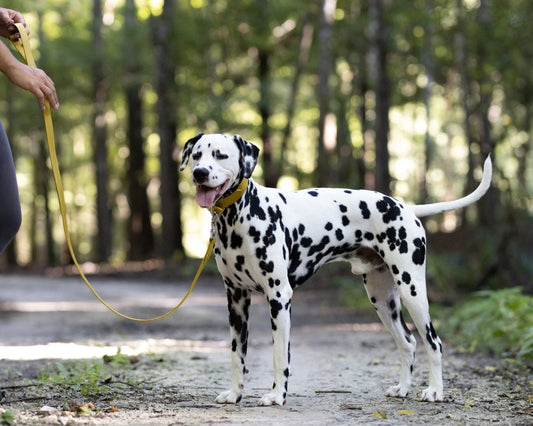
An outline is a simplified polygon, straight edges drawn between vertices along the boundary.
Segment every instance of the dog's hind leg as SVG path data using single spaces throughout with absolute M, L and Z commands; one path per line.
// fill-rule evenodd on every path
M 249 307 L 250 307 L 251 295 L 249 290 L 234 287 L 229 281 L 225 281 L 227 294 L 232 352 L 231 351 L 232 367 L 232 375 L 231 388 L 227 391 L 221 393 L 214 401 L 218 403 L 234 404 L 240 401 L 244 384 L 244 375 L 246 371 L 245 363 L 245 359 L 247 351 L 248 327 Z
M 386 391 L 386 396 L 405 397 L 410 392 L 416 345 L 416 340 L 407 327 L 403 319 L 401 311 L 401 303 L 397 288 L 388 269 L 383 266 L 364 275 L 365 288 L 369 298 L 376 310 L 379 317 L 385 326 L 391 333 L 397 345 L 400 352 L 401 364 L 400 380 L 398 385 L 392 386 Z
M 440 339 L 436 333 L 430 318 L 425 281 L 423 272 L 417 274 L 418 278 L 413 277 L 408 285 L 404 282 L 398 285 L 398 289 L 403 303 L 407 309 L 424 343 L 428 355 L 429 363 L 429 387 L 422 392 L 421 397 L 423 401 L 443 401 L 443 391 L 442 368 L 441 362 L 442 354 L 442 344 Z

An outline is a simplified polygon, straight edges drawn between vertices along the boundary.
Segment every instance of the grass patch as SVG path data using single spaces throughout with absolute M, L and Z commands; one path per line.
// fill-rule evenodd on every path
M 52 389 L 56 392 L 60 392 L 65 398 L 72 398 L 97 396 L 113 396 L 118 390 L 126 388 L 131 389 L 142 389 L 143 383 L 138 381 L 132 371 L 142 360 L 137 356 L 128 356 L 121 353 L 119 348 L 117 354 L 109 356 L 105 355 L 102 359 L 86 360 L 71 360 L 52 362 L 42 369 L 36 383 L 39 387 Z M 154 356 L 148 355 L 143 357 L 149 360 Z

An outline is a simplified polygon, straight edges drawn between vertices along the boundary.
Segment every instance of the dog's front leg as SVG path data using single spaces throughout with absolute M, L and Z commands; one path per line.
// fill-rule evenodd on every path
M 231 342 L 232 350 L 231 354 L 232 364 L 232 375 L 231 386 L 229 390 L 221 393 L 214 401 L 218 403 L 234 404 L 240 401 L 244 384 L 244 375 L 246 371 L 245 363 L 245 359 L 247 351 L 248 327 L 248 321 L 251 296 L 249 291 L 244 289 L 232 287 L 226 284 L 227 294 Z
M 279 290 L 275 288 L 273 292 L 269 292 L 266 296 L 269 303 L 273 336 L 273 351 L 274 381 L 271 392 L 263 396 L 257 405 L 263 406 L 276 405 L 284 405 L 286 401 L 288 386 L 288 380 L 290 373 L 289 367 L 290 361 L 290 325 L 292 289 L 288 283 L 284 288 Z

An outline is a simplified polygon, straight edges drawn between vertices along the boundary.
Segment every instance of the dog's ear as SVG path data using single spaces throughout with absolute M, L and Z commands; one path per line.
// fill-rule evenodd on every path
M 187 141 L 184 147 L 183 153 L 182 156 L 182 161 L 180 167 L 180 171 L 183 171 L 186 167 L 189 161 L 189 159 L 195 144 L 204 134 L 205 133 L 198 133 L 196 136 Z
M 259 148 L 253 144 L 244 140 L 240 135 L 235 135 L 233 139 L 239 148 L 240 152 L 240 157 L 239 162 L 243 177 L 248 178 L 250 177 L 257 163 L 259 154 Z

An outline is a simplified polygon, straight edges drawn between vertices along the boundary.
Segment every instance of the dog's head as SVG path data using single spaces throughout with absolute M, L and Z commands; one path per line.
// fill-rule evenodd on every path
M 243 178 L 249 178 L 257 163 L 259 150 L 256 146 L 244 140 L 238 134 L 232 137 L 220 134 L 212 134 L 206 135 L 200 133 L 185 144 L 180 171 L 184 170 L 189 162 L 192 173 L 192 180 L 196 187 L 196 200 L 201 207 L 211 207 L 227 193 L 231 193 Z

